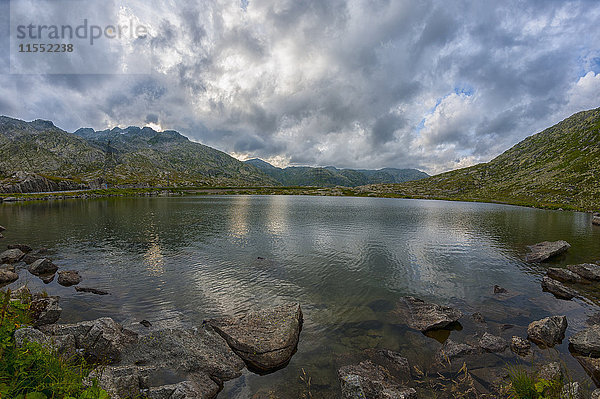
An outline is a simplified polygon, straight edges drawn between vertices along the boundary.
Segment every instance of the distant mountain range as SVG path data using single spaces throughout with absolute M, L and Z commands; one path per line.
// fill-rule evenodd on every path
M 257 158 L 253 158 L 244 162 L 258 168 L 284 186 L 310 186 L 327 187 L 340 186 L 353 187 L 370 184 L 385 183 L 399 183 L 408 181 L 417 180 L 429 177 L 427 173 L 414 169 L 404 169 L 386 168 L 377 170 L 355 169 L 339 169 L 333 166 L 323 167 L 290 167 L 282 168 L 276 167 L 265 161 Z
M 5 186 L 15 179 L 20 180 L 24 172 L 40 174 L 53 179 L 69 179 L 75 182 L 104 182 L 111 186 L 122 185 L 154 186 L 219 185 L 277 185 L 278 183 L 253 166 L 244 163 L 222 152 L 201 144 L 193 142 L 175 131 L 158 132 L 150 128 L 129 127 L 125 129 L 115 128 L 111 130 L 97 131 L 88 128 L 69 133 L 58 128 L 50 121 L 38 120 L 27 122 L 7 117 L 0 117 L 0 177 L 4 179 Z
M 371 191 L 377 195 L 389 195 L 502 202 L 537 206 L 570 207 L 578 209 L 598 210 L 600 206 L 600 108 L 580 112 L 545 130 L 525 139 L 490 162 L 441 174 L 422 180 L 400 184 L 380 185 L 365 187 L 363 191 Z

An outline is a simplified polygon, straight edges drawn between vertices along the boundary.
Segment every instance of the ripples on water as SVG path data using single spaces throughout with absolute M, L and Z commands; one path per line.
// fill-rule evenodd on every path
M 548 211 L 500 205 L 435 201 L 336 197 L 264 196 L 204 197 L 77 200 L 0 205 L 0 223 L 8 227 L 4 244 L 21 242 L 50 248 L 58 266 L 80 270 L 85 285 L 108 290 L 113 295 L 106 297 L 78 294 L 53 282 L 44 288 L 50 293 L 63 296 L 64 322 L 108 316 L 128 324 L 147 319 L 159 326 L 187 326 L 201 323 L 204 318 L 297 300 L 304 306 L 305 322 L 298 351 L 287 368 L 262 378 L 249 374 L 227 385 L 220 397 L 244 398 L 260 389 L 293 392 L 301 387 L 297 380 L 302 367 L 312 376 L 316 392 L 325 397 L 337 395 L 336 369 L 344 357 L 372 347 L 400 350 L 416 364 L 424 363 L 440 344 L 402 326 L 394 317 L 395 302 L 399 296 L 410 295 L 458 307 L 466 313 L 481 311 L 491 323 L 516 325 L 504 336 L 522 335 L 528 322 L 555 312 L 569 315 L 569 334 L 582 326 L 586 315 L 596 311 L 593 303 L 558 301 L 541 291 L 539 281 L 547 266 L 525 264 L 522 260 L 526 245 L 545 240 L 565 239 L 573 245 L 567 256 L 553 262 L 558 265 L 600 260 L 600 229 L 591 227 L 588 214 Z M 517 294 L 501 304 L 490 293 L 496 283 Z M 22 272 L 31 285 L 40 286 L 39 280 Z M 465 330 L 451 333 L 459 338 L 471 332 L 466 324 Z M 558 349 L 566 353 L 565 343 Z

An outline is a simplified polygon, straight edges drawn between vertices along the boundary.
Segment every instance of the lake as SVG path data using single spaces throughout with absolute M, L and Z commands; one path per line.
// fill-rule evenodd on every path
M 303 370 L 311 377 L 313 397 L 336 397 L 340 390 L 335 370 L 350 359 L 360 359 L 365 349 L 384 348 L 401 352 L 414 365 L 426 368 L 441 343 L 405 327 L 394 313 L 398 298 L 407 294 L 462 310 L 462 330 L 449 333 L 453 340 L 460 341 L 476 332 L 468 315 L 480 311 L 488 322 L 489 331 L 509 339 L 514 335 L 526 336 L 526 328 L 530 321 L 556 314 L 568 315 L 567 337 L 585 327 L 586 317 L 596 313 L 600 293 L 594 285 L 586 291 L 587 300 L 561 301 L 542 291 L 539 283 L 548 266 L 600 261 L 600 228 L 591 225 L 588 213 L 549 211 L 493 204 L 373 198 L 285 196 L 189 196 L 181 197 L 130 198 L 13 203 L 0 205 L 0 224 L 7 228 L 2 244 L 23 243 L 51 249 L 50 257 L 61 268 L 79 270 L 84 279 L 82 285 L 109 290 L 110 296 L 95 296 L 59 286 L 55 281 L 47 285 L 23 270 L 18 284 L 25 280 L 53 295 L 60 295 L 63 312 L 60 322 L 72 322 L 108 316 L 127 325 L 138 325 L 143 318 L 151 321 L 155 327 L 186 327 L 199 324 L 206 318 L 289 302 L 301 302 L 305 320 L 297 353 L 286 368 L 263 377 L 247 372 L 239 379 L 227 383 L 218 398 L 250 398 L 257 393 L 275 392 L 278 397 L 298 397 L 305 387 L 299 378 Z M 572 246 L 567 254 L 547 264 L 525 264 L 526 246 L 540 241 L 566 239 Z M 584 373 L 569 354 L 566 340 L 552 354 L 561 358 L 582 379 Z M 511 291 L 508 298 L 500 299 L 492 293 L 495 283 Z M 497 356 L 500 366 L 508 357 Z

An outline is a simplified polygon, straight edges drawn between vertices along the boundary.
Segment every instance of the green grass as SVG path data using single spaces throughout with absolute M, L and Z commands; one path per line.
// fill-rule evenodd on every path
M 568 399 L 572 397 L 572 393 L 566 392 L 563 396 L 563 386 L 569 381 L 561 375 L 557 378 L 552 380 L 547 380 L 539 377 L 537 373 L 526 369 L 522 366 L 517 365 L 515 366 L 508 366 L 507 370 L 509 375 L 510 383 L 508 387 L 509 399 Z
M 1 297 L 0 306 L 0 398 L 31 399 L 109 399 L 108 394 L 100 388 L 96 379 L 91 379 L 84 384 L 87 379 L 90 369 L 83 359 L 63 359 L 49 349 L 33 342 L 25 342 L 21 347 L 17 346 L 14 337 L 15 331 L 23 326 L 27 326 L 30 322 L 28 301 L 26 297 L 19 300 L 10 301 L 10 291 L 0 292 Z

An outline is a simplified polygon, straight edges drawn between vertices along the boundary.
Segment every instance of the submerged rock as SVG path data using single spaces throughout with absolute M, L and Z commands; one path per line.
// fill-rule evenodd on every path
M 240 316 L 229 316 L 205 321 L 204 323 L 212 328 L 225 339 L 231 348 L 252 368 L 260 372 L 270 372 L 286 365 L 296 350 L 303 319 L 300 305 L 296 303 L 250 312 Z
M 552 293 L 554 296 L 560 299 L 570 300 L 578 295 L 577 292 L 563 285 L 562 283 L 547 276 L 543 277 L 541 285 L 543 290 L 544 291 Z
M 75 289 L 77 292 L 81 292 L 90 293 L 98 295 L 109 295 L 109 292 L 102 290 L 89 287 L 82 287 L 76 286 Z
M 545 347 L 551 347 L 562 342 L 567 326 L 567 318 L 564 316 L 552 316 L 530 323 L 527 330 L 529 339 L 540 346 Z
M 343 399 L 389 399 L 393 398 L 398 399 L 416 399 L 417 395 L 414 389 L 401 386 L 398 382 L 394 381 L 386 369 L 369 361 L 364 361 L 356 365 L 352 365 L 341 367 L 338 371 Z
M 571 247 L 569 243 L 562 240 L 552 242 L 546 241 L 528 247 L 530 251 L 525 258 L 529 262 L 543 262 L 553 257 L 561 254 L 567 251 Z
M 67 270 L 63 271 L 59 271 L 58 274 L 59 275 L 58 279 L 58 283 L 61 285 L 66 286 L 70 286 L 79 284 L 81 281 L 81 277 L 77 271 L 70 270 Z
M 593 281 L 600 281 L 600 265 L 595 264 L 585 263 L 586 264 L 568 265 L 567 269 L 585 279 Z
M 531 354 L 531 345 L 529 341 L 523 338 L 517 336 L 513 336 L 511 340 L 510 349 L 511 347 L 512 352 L 518 355 L 523 357 L 527 356 Z
M 19 249 L 8 249 L 0 254 L 0 264 L 2 264 L 9 263 L 7 264 L 19 262 L 21 259 L 25 254 Z
M 494 285 L 493 290 L 494 294 L 501 294 L 508 293 L 508 291 L 504 288 L 498 285 Z
M 448 339 L 440 349 L 436 355 L 436 361 L 440 363 L 450 363 L 453 359 L 463 357 L 469 355 L 475 354 L 480 352 L 479 348 L 466 344 L 462 343 L 458 343 L 450 339 Z
M 584 356 L 589 356 L 597 358 L 600 357 L 600 325 L 593 325 L 575 334 L 569 338 L 570 346 L 571 351 Z
M 503 337 L 495 336 L 487 332 L 485 332 L 479 341 L 479 346 L 483 349 L 488 352 L 496 353 L 500 353 L 504 351 L 508 348 L 509 344 Z
M 583 278 L 578 274 L 575 273 L 570 270 L 562 268 L 549 268 L 547 272 L 547 276 L 555 280 L 568 283 L 590 283 Z
M 412 328 L 423 332 L 434 329 L 441 329 L 457 321 L 463 314 L 458 310 L 453 308 L 425 302 L 417 298 L 408 296 L 401 299 L 397 311 L 402 321 Z
M 50 275 L 55 273 L 59 268 L 49 260 L 45 258 L 43 258 L 35 261 L 29 265 L 28 269 L 30 273 L 37 276 L 44 275 Z

